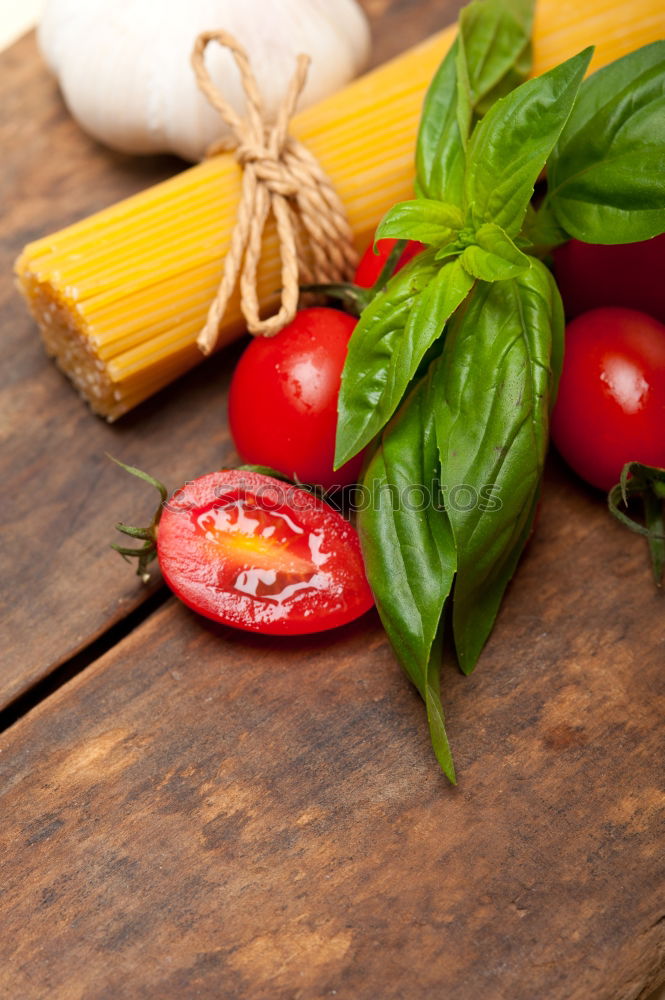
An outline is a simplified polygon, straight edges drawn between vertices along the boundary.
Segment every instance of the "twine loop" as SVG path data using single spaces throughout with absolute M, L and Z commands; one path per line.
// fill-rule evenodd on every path
M 220 285 L 197 343 L 204 354 L 210 354 L 215 348 L 226 308 L 238 281 L 240 285 L 241 309 L 249 331 L 256 335 L 273 336 L 293 319 L 298 305 L 300 280 L 317 283 L 338 282 L 348 277 L 357 260 L 351 231 L 343 205 L 331 182 L 312 153 L 288 132 L 288 126 L 305 83 L 310 60 L 305 54 L 298 56 L 296 68 L 274 121 L 269 121 L 247 54 L 233 36 L 223 31 L 209 31 L 198 36 L 192 55 L 192 63 L 199 88 L 232 131 L 234 155 L 243 168 L 241 198 Z M 278 313 L 261 320 L 256 283 L 264 226 L 271 212 L 275 218 L 280 249 L 282 287 Z M 241 118 L 214 85 L 204 62 L 205 49 L 212 40 L 231 51 L 240 72 L 247 108 L 247 118 Z M 229 148 L 228 144 L 217 144 L 209 153 Z

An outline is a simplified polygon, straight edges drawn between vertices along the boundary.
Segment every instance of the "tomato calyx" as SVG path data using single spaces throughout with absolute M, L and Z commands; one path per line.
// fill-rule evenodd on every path
M 295 482 L 290 477 L 279 471 L 269 466 L 250 463 L 238 465 L 234 468 L 238 471 L 245 471 L 267 476 L 286 482 Z
M 661 586 L 665 567 L 665 469 L 645 465 L 638 462 L 628 462 L 623 467 L 620 481 L 608 492 L 608 507 L 613 516 L 630 530 L 647 538 L 653 574 L 657 586 Z M 635 519 L 619 507 L 622 505 L 627 511 L 631 500 L 638 497 L 643 501 L 644 523 Z
M 300 488 L 323 501 L 334 509 L 339 509 L 339 505 L 335 501 L 336 494 L 340 492 L 340 488 L 331 490 L 315 483 L 308 483 L 301 480 L 297 475 L 289 476 L 280 471 L 268 466 L 250 463 L 234 466 L 235 471 L 244 471 L 270 477 Z
M 115 523 L 115 529 L 122 534 L 138 540 L 143 540 L 145 544 L 139 547 L 124 546 L 114 543 L 110 547 L 120 555 L 127 563 L 133 558 L 137 559 L 137 566 L 136 573 L 141 579 L 143 583 L 148 583 L 150 578 L 149 565 L 157 557 L 157 534 L 159 522 L 161 518 L 164 504 L 168 497 L 168 489 L 163 483 L 137 467 L 127 465 L 112 456 L 108 456 L 113 462 L 130 474 L 152 485 L 160 493 L 160 502 L 148 527 L 139 527 L 120 522 Z
M 345 282 L 314 284 L 305 284 L 300 286 L 301 292 L 323 294 L 330 298 L 337 299 L 352 316 L 359 317 L 363 311 L 378 294 L 383 291 L 394 273 L 405 249 L 408 241 L 404 239 L 397 240 L 386 260 L 375 283 L 369 287 L 364 287 L 353 282 Z

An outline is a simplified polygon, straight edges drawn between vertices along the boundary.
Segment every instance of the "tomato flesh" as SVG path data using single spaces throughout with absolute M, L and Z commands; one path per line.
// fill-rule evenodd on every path
M 357 456 L 337 471 L 333 471 L 339 388 L 349 340 L 358 320 L 342 312 L 328 308 L 310 308 L 299 311 L 293 321 L 273 338 L 254 338 L 243 354 L 235 370 L 229 397 L 229 425 L 238 452 L 246 463 L 267 466 L 302 482 L 318 484 L 328 489 L 357 481 L 362 463 L 362 455 Z
M 378 280 L 383 269 L 398 240 L 385 238 L 378 241 L 375 254 L 372 243 L 367 249 L 360 260 L 353 279 L 355 284 L 364 288 L 372 288 Z M 394 273 L 400 270 L 416 255 L 424 249 L 424 245 L 420 242 L 409 240 L 406 245 L 395 266 Z
M 600 489 L 608 490 L 618 482 L 625 462 L 634 461 L 657 467 L 665 467 L 665 326 L 642 312 L 619 308 L 604 308 L 586 312 L 567 325 L 564 365 L 557 401 L 552 416 L 552 438 L 563 457 L 582 478 Z
M 242 629 L 277 635 L 293 635 L 317 632 L 348 623 L 367 611 L 373 605 L 355 529 L 339 514 L 305 490 L 256 473 L 232 470 L 213 473 L 189 483 L 172 497 L 163 511 L 158 530 L 158 559 L 164 579 L 173 592 L 193 610 L 213 620 Z

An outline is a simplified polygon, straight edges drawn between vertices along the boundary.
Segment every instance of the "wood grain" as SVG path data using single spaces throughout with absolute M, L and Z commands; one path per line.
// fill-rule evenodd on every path
M 421 703 L 400 673 L 374 614 L 330 636 L 280 643 L 212 627 L 171 601 L 103 657 L 5 733 L 0 746 L 0 996 L 21 1000 L 312 1000 L 331 996 L 360 1000 L 640 1000 L 665 977 L 665 740 L 665 639 L 663 599 L 652 587 L 642 543 L 609 520 L 601 502 L 552 462 L 541 520 L 477 672 L 469 680 L 446 668 L 444 697 L 461 783 L 454 791 L 442 780 L 429 749 Z M 24 242 L 154 182 L 181 167 L 174 159 L 129 160 L 97 147 L 72 125 L 28 38 L 0 57 L 1 254 L 3 543 L 0 567 L 6 646 L 0 670 L 0 705 L 5 704 L 145 599 L 127 568 L 106 549 L 115 519 L 141 517 L 147 492 L 104 460 L 106 449 L 175 483 L 222 464 L 232 456 L 225 418 L 225 389 L 235 352 L 216 358 L 112 428 L 94 419 L 43 355 L 36 332 L 11 288 L 10 263 Z M 364 0 L 375 22 L 375 59 L 387 58 L 453 18 L 455 3 Z
M 235 459 L 226 425 L 226 387 L 239 348 L 234 346 L 112 427 L 93 417 L 43 352 L 37 332 L 13 286 L 12 262 L 26 242 L 76 220 L 173 174 L 185 165 L 174 158 L 131 158 L 110 152 L 86 137 L 70 118 L 38 54 L 32 33 L 0 56 L 0 147 L 3 151 L 3 169 L 0 173 L 0 322 L 3 333 L 0 349 L 0 439 L 3 445 L 0 466 L 4 491 L 0 588 L 6 646 L 0 667 L 0 710 L 140 605 L 152 590 L 139 588 L 129 568 L 109 550 L 115 520 L 144 517 L 153 501 L 143 486 L 130 480 L 108 462 L 106 452 L 154 473 L 173 487 Z M 423 3 L 388 2 L 368 10 L 374 23 L 374 62 L 382 61 L 455 18 L 459 2 Z
M 0 994 L 31 1000 L 188 1000 L 192 998 L 303 1000 L 334 996 L 358 1000 L 478 1000 L 635 1000 L 662 979 L 665 962 L 665 749 L 662 722 L 665 705 L 663 603 L 650 581 L 641 544 L 609 519 L 596 499 L 571 485 L 556 469 L 549 476 L 541 520 L 477 673 L 468 679 L 446 669 L 444 701 L 462 783 L 455 791 L 445 784 L 429 750 L 421 703 L 400 673 L 373 614 L 330 636 L 279 643 L 209 626 L 172 601 L 101 660 L 8 731 L 1 746 Z
M 32 34 L 0 56 L 0 145 L 3 149 L 0 200 L 4 206 L 0 252 L 1 389 L 0 398 L 2 453 L 0 460 L 4 490 L 0 579 L 6 645 L 0 669 L 0 708 L 144 600 L 148 591 L 138 588 L 130 570 L 108 550 L 114 522 L 122 516 L 141 516 L 153 501 L 105 458 L 105 451 L 144 466 L 171 481 L 221 462 L 229 450 L 223 403 L 224 358 L 216 359 L 204 378 L 195 376 L 114 428 L 95 418 L 44 354 L 37 331 L 13 285 L 12 262 L 25 242 L 170 175 L 183 164 L 172 158 L 134 160 L 108 152 L 85 137 L 68 116 L 37 53 Z M 198 437 L 192 430 L 198 420 Z

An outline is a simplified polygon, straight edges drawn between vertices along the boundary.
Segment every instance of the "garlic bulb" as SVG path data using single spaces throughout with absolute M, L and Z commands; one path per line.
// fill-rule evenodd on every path
M 226 126 L 198 90 L 189 60 L 194 42 L 200 31 L 222 28 L 235 36 L 247 51 L 269 113 L 275 112 L 294 70 L 297 53 L 305 52 L 313 59 L 299 107 L 311 104 L 340 88 L 362 68 L 369 51 L 369 26 L 356 0 L 111 0 L 47 0 L 38 35 L 41 51 L 59 81 L 67 106 L 82 128 L 98 140 L 120 151 L 134 153 L 173 152 L 189 160 L 200 160 L 211 143 L 225 136 Z M 206 64 L 216 85 L 241 115 L 245 105 L 238 71 L 229 52 L 211 44 L 206 54 Z

